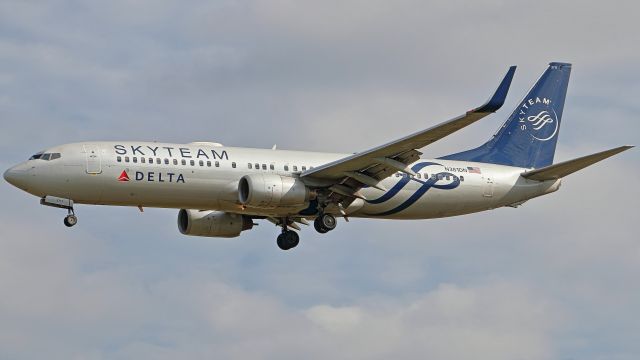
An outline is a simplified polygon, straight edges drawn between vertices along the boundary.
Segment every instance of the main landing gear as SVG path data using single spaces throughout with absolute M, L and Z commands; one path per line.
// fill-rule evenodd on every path
M 299 244 L 299 236 L 297 232 L 292 230 L 284 230 L 277 238 L 277 243 L 278 247 L 282 250 L 289 250 L 295 247 Z
M 318 233 L 326 233 L 336 228 L 337 222 L 336 218 L 332 214 L 322 213 L 314 220 L 314 227 Z
M 291 222 L 288 218 L 282 218 L 277 223 L 277 225 L 282 226 L 282 231 L 277 238 L 277 245 L 282 250 L 289 250 L 297 246 L 300 240 L 299 234 L 295 231 L 288 228 L 291 227 L 300 230 L 295 223 Z M 314 228 L 320 233 L 326 233 L 336 228 L 337 222 L 336 218 L 332 214 L 322 213 L 314 220 Z M 303 223 L 307 224 L 305 220 Z

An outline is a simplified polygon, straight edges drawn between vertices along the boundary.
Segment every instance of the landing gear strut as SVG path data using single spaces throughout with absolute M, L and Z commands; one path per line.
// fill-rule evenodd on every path
M 295 247 L 299 244 L 299 236 L 297 232 L 292 230 L 288 230 L 288 219 L 285 217 L 282 221 L 282 232 L 277 238 L 277 243 L 278 247 L 282 250 L 289 250 Z
M 337 222 L 336 218 L 332 214 L 322 213 L 314 220 L 314 227 L 318 233 L 326 233 L 336 228 Z

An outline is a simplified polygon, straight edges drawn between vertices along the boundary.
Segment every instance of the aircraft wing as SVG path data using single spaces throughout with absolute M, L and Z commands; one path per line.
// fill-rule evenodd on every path
M 334 185 L 330 190 L 346 196 L 352 196 L 357 190 L 365 185 L 379 188 L 376 184 L 385 178 L 390 176 L 399 171 L 414 175 L 413 171 L 406 166 L 417 160 L 422 153 L 417 150 L 426 146 L 471 124 L 496 111 L 503 105 L 514 74 L 516 67 L 511 66 L 495 92 L 486 103 L 460 116 L 427 129 L 377 147 L 307 170 L 301 174 L 301 179 L 311 186 L 325 187 Z

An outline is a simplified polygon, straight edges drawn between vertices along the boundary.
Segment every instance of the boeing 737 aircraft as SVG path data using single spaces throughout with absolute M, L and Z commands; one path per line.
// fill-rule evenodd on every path
M 40 198 L 40 204 L 67 209 L 64 225 L 71 227 L 77 223 L 73 205 L 82 204 L 170 208 L 178 209 L 178 228 L 181 234 L 214 237 L 238 237 L 242 231 L 251 229 L 259 219 L 265 219 L 282 228 L 276 243 L 284 251 L 298 246 L 300 224 L 308 225 L 311 219 L 317 232 L 326 233 L 336 228 L 336 218 L 425 219 L 462 215 L 506 206 L 517 207 L 527 200 L 557 191 L 563 177 L 633 147 L 623 146 L 553 165 L 554 156 L 571 68 L 571 64 L 552 62 L 494 136 L 484 144 L 476 148 L 435 159 L 422 159 L 420 149 L 475 122 L 496 111 L 503 105 L 515 71 L 515 66 L 510 68 L 495 92 L 485 104 L 451 120 L 391 142 L 354 154 L 323 153 L 229 147 L 209 142 L 178 144 L 151 142 L 85 142 L 55 146 L 35 154 L 28 160 L 6 171 L 3 176 L 9 183 Z

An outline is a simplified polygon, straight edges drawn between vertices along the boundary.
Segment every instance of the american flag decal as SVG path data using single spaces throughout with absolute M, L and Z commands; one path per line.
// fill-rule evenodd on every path
M 481 174 L 481 171 L 479 167 L 467 167 L 468 172 L 471 173 Z

